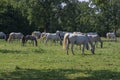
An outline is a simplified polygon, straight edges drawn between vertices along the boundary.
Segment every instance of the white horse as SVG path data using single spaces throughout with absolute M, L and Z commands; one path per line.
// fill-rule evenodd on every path
M 17 32 L 11 32 L 9 35 L 8 41 L 10 42 L 11 41 L 14 39 L 18 39 L 18 40 L 22 39 L 24 35 L 20 32 L 16 33 Z
M 73 46 L 74 44 L 79 45 L 83 45 L 82 50 L 82 54 L 84 54 L 84 48 L 87 47 L 85 48 L 89 49 L 88 43 L 89 43 L 91 47 L 91 51 L 94 55 L 94 48 L 95 50 L 94 46 L 91 41 L 90 41 L 88 36 L 86 35 L 80 35 L 76 34 L 78 35 L 74 34 L 70 34 L 68 33 L 66 34 L 65 34 L 63 42 L 63 48 L 67 50 L 67 54 L 68 54 L 69 44 L 71 44 L 71 50 L 73 55 L 74 55 L 73 48 Z
M 6 34 L 4 32 L 0 32 L 0 37 L 1 39 L 5 39 L 6 41 Z
M 47 43 L 49 39 L 50 40 L 51 40 L 55 42 L 56 44 L 56 41 L 60 41 L 60 45 L 62 45 L 62 41 L 60 37 L 55 33 L 49 33 L 46 35 L 46 39 L 45 43 Z
M 87 33 L 87 35 L 92 42 L 94 42 L 94 46 L 95 45 L 98 43 L 96 42 L 100 42 L 100 46 L 102 49 L 103 45 L 103 42 L 98 34 L 94 32 L 91 32 Z
M 107 39 L 113 41 L 111 40 L 117 41 L 117 40 L 116 36 L 114 32 L 110 32 L 106 33 L 106 35 Z
M 37 39 L 41 37 L 41 32 L 39 31 L 33 31 L 32 34 L 33 37 L 34 35 Z

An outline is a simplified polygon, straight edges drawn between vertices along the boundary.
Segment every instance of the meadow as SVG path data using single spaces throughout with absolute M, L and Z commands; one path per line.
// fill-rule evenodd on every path
M 120 40 L 119 38 L 117 42 L 104 42 L 103 48 L 97 47 L 93 56 L 89 50 L 85 50 L 85 55 L 83 55 L 81 54 L 81 50 L 77 49 L 74 49 L 75 53 L 75 55 L 72 55 L 71 51 L 69 51 L 69 55 L 67 55 L 65 50 L 64 50 L 61 48 L 63 47 L 58 44 L 53 44 L 49 43 L 46 45 L 38 40 L 38 46 L 36 47 L 28 43 L 26 46 L 22 46 L 20 42 L 15 41 L 14 43 L 9 43 L 2 40 L 0 40 L 0 80 L 120 80 Z

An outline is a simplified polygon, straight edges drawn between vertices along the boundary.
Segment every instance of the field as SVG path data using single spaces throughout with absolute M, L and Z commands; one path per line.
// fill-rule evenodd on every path
M 49 43 L 46 45 L 42 43 L 38 40 L 38 47 L 34 47 L 30 44 L 29 43 L 25 46 L 22 46 L 21 43 L 17 42 L 17 41 L 13 43 L 9 43 L 2 40 L 0 40 L 0 80 L 120 80 L 120 39 L 116 42 L 104 42 L 103 48 L 101 48 L 98 46 L 95 51 L 95 55 L 91 54 L 91 52 L 87 50 L 85 50 L 85 55 L 83 55 L 81 54 L 81 50 L 77 49 L 74 49 L 75 53 L 75 55 L 72 55 L 71 51 L 69 51 L 69 55 L 67 55 L 65 50 L 62 49 L 62 45 L 61 47 L 58 43 L 57 45 Z

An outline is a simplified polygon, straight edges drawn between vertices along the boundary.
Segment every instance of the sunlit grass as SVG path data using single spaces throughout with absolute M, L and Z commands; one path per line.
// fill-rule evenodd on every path
M 75 53 L 75 55 L 72 55 L 71 51 L 69 49 L 69 55 L 67 55 L 65 50 L 64 50 L 61 48 L 63 47 L 58 44 L 54 44 L 48 43 L 46 46 L 44 43 L 40 43 L 40 41 L 38 41 L 38 46 L 36 47 L 28 43 L 26 46 L 22 46 L 20 42 L 9 43 L 2 40 L 0 40 L 0 79 L 17 80 L 119 80 L 120 78 L 120 54 L 120 49 L 119 44 L 120 46 L 120 42 L 118 39 L 118 42 L 104 42 L 103 48 L 100 48 L 99 44 L 95 51 L 95 55 L 92 55 L 90 51 L 85 50 L 85 55 L 82 55 L 81 50 L 77 49 L 74 49 Z

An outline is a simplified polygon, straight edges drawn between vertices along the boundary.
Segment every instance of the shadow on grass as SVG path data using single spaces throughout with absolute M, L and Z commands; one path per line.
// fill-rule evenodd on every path
M 21 53 L 21 51 L 19 50 L 14 50 L 4 49 L 0 49 L 0 52 L 3 53 Z
M 13 53 L 11 54 L 17 53 L 18 54 L 22 54 L 35 53 L 45 53 L 45 50 L 43 49 L 33 49 L 32 51 L 26 50 L 27 51 L 19 50 L 14 50 L 4 49 L 0 49 L 0 53 L 7 53 L 5 54 L 9 53 Z
M 36 53 L 46 53 L 46 51 L 44 49 L 40 48 L 38 49 L 34 49 L 33 52 Z
M 72 69 L 50 69 L 44 70 L 28 69 L 16 69 L 15 71 L 11 72 L 4 72 L 0 74 L 0 80 L 119 80 L 120 78 L 120 72 L 114 72 L 107 70 L 100 70 L 96 71 L 88 70 L 78 70 L 74 69 L 76 70 Z M 71 79 L 71 78 L 66 75 L 68 75 L 72 74 L 72 75 L 76 74 L 75 75 L 78 73 L 78 74 L 82 73 L 90 75 L 91 76 L 85 76 L 87 77 L 80 75 L 82 76 L 74 76 L 75 77 Z

